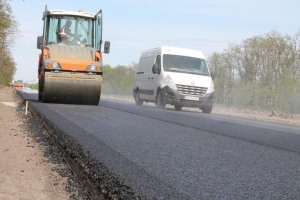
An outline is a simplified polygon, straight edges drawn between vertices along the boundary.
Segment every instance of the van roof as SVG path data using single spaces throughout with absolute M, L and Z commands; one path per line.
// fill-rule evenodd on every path
M 205 59 L 205 58 L 202 52 L 197 50 L 188 49 L 184 48 L 174 47 L 163 46 L 155 48 L 146 50 L 143 51 L 141 57 L 145 57 L 154 56 L 158 53 L 164 54 L 181 55 L 193 57 L 196 57 Z

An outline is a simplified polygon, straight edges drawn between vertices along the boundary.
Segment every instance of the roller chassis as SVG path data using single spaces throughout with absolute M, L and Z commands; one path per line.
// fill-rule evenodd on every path
M 39 57 L 38 76 L 39 80 L 38 99 L 44 103 L 84 104 L 89 105 L 98 105 L 100 100 L 101 92 L 101 87 L 103 72 L 103 64 L 101 48 L 102 40 L 102 10 L 95 14 L 79 11 L 78 12 L 58 10 L 48 10 L 46 5 L 45 11 L 43 16 L 44 24 L 43 36 L 37 37 L 37 48 L 42 50 Z M 110 47 L 110 42 L 104 42 L 104 53 L 109 53 Z M 73 39 L 66 41 L 61 39 L 67 34 L 71 35 Z M 73 33 L 65 31 L 61 32 L 66 26 Z M 79 35 L 84 38 L 80 40 L 79 37 L 73 37 Z M 71 21 L 70 26 L 67 26 L 67 21 Z

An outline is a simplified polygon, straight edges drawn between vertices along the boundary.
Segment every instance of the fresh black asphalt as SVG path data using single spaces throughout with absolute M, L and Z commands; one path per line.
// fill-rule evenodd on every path
M 70 105 L 56 104 L 44 104 L 36 101 L 36 94 L 22 94 L 24 98 L 30 101 L 30 106 L 36 109 L 52 123 L 79 143 L 95 158 L 108 169 L 111 174 L 136 194 L 132 196 L 139 196 L 143 199 L 300 199 L 300 127 L 289 126 L 210 115 L 200 113 L 182 112 L 171 110 L 161 110 L 148 106 L 138 107 L 131 103 L 110 100 L 102 98 L 99 106 Z

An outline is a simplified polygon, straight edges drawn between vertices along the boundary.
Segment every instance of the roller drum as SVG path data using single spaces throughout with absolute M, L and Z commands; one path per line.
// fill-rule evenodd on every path
M 47 72 L 45 74 L 45 78 L 43 94 L 43 103 L 52 103 L 75 104 L 98 105 L 100 100 L 102 76 L 100 75 L 89 75 L 85 73 L 81 73 L 65 72 L 61 73 Z

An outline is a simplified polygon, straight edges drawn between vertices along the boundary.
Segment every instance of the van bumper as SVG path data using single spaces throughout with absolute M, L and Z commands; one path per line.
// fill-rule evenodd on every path
M 171 89 L 171 88 L 167 86 L 163 88 L 162 87 L 163 102 L 167 104 L 175 105 L 185 107 L 195 107 L 203 109 L 204 108 L 209 108 L 213 106 L 214 100 L 214 92 L 206 94 L 205 96 L 187 95 L 180 94 L 177 90 Z M 199 101 L 189 100 L 187 100 L 183 97 L 188 96 L 199 97 Z

